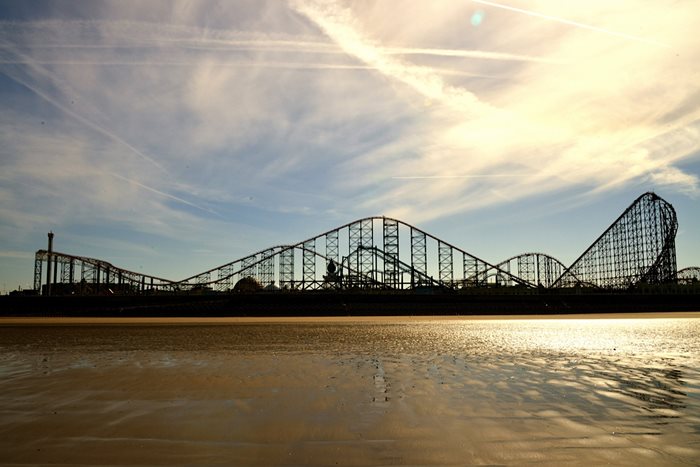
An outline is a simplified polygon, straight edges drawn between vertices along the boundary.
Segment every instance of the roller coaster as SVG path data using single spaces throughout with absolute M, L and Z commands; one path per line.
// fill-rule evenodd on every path
M 47 250 L 36 251 L 34 267 L 34 290 L 43 294 L 141 294 L 164 293 L 222 293 L 257 290 L 281 292 L 350 290 L 369 291 L 420 291 L 426 289 L 441 289 L 458 292 L 487 287 L 508 287 L 516 289 L 568 288 L 581 287 L 608 290 L 626 290 L 641 284 L 686 283 L 699 280 L 700 268 L 688 268 L 677 273 L 675 241 L 678 225 L 674 207 L 654 193 L 648 192 L 637 198 L 569 268 L 552 256 L 537 252 L 526 253 L 498 262 L 489 262 L 401 220 L 383 216 L 370 217 L 354 221 L 294 244 L 273 246 L 181 280 L 172 280 L 131 271 L 117 267 L 106 261 Z

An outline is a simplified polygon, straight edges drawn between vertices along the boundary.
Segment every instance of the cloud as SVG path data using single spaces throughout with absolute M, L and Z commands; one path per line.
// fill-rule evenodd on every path
M 23 259 L 34 259 L 34 252 L 25 251 L 5 250 L 0 250 L 0 257 L 6 258 Z
M 514 61 L 533 62 L 555 64 L 565 64 L 566 62 L 558 60 L 554 60 L 544 57 L 540 57 L 525 55 L 521 55 L 498 52 L 473 50 L 438 49 L 432 48 L 387 47 L 379 49 L 385 54 L 394 55 L 429 55 L 441 57 L 449 57 L 470 58 L 492 60 Z
M 104 145 L 104 141 L 91 135 L 76 136 L 75 122 L 58 124 L 50 120 L 48 125 L 30 121 L 17 114 L 7 112 L 3 115 L 1 135 L 6 144 L 0 152 L 5 165 L 0 180 L 12 199 L 8 200 L 6 222 L 13 218 L 46 224 L 86 220 L 105 221 L 128 220 L 129 214 L 134 212 L 136 208 L 149 208 L 153 211 L 156 206 L 139 195 L 138 189 L 115 178 L 112 174 L 118 172 L 129 173 L 138 178 L 140 166 L 123 159 L 120 149 Z M 29 229 L 31 225 L 24 224 L 19 227 Z M 8 216 L 11 211 L 17 212 L 16 216 Z M 28 191 L 22 187 L 32 187 Z
M 414 65 L 391 57 L 382 49 L 369 40 L 357 29 L 353 27 L 354 19 L 351 11 L 331 2 L 305 2 L 299 1 L 293 3 L 297 10 L 316 23 L 337 44 L 348 54 L 356 57 L 379 72 L 391 78 L 404 83 L 426 98 L 435 100 L 460 112 L 466 113 L 487 112 L 493 110 L 488 106 L 484 104 L 472 93 L 466 90 L 450 86 L 442 80 L 429 68 Z
M 681 8 L 671 12 L 650 7 L 635 10 L 631 2 L 624 8 L 602 8 L 591 16 L 604 18 L 609 28 L 553 16 L 509 8 L 500 16 L 488 12 L 493 22 L 498 21 L 499 37 L 526 38 L 520 46 L 530 50 L 530 57 L 541 57 L 541 63 L 530 61 L 512 68 L 512 79 L 495 90 L 475 83 L 454 86 L 435 68 L 420 66 L 386 53 L 389 49 L 377 41 L 387 17 L 374 23 L 363 18 L 363 12 L 335 1 L 296 1 L 292 5 L 341 48 L 392 81 L 407 85 L 416 98 L 429 100 L 420 124 L 423 138 L 413 143 L 400 164 L 380 149 L 347 164 L 348 171 L 360 174 L 368 165 L 373 168 L 366 185 L 376 196 L 363 203 L 370 211 L 387 205 L 393 212 L 420 219 L 444 216 L 497 203 L 578 186 L 611 189 L 642 177 L 686 193 L 697 191 L 697 179 L 672 165 L 698 151 L 698 139 L 690 137 L 700 116 L 699 110 L 689 108 L 671 124 L 657 120 L 663 113 L 670 112 L 695 92 L 691 69 L 700 51 L 697 45 L 689 40 L 693 14 Z M 654 40 L 621 32 L 643 22 L 654 21 Z M 427 20 L 437 31 L 447 18 L 437 16 Z M 554 22 L 533 35 L 533 23 Z M 397 8 L 392 24 L 408 21 Z M 497 176 L 514 171 L 523 175 L 515 178 Z M 504 4 L 481 3 L 504 11 Z M 551 67 L 551 63 L 561 62 L 566 65 Z
M 161 191 L 143 184 L 135 180 L 133 180 L 115 173 L 111 173 L 112 176 L 119 179 L 136 186 L 140 188 L 149 192 L 154 193 L 160 196 L 206 212 L 212 214 L 219 216 L 221 216 L 213 210 L 208 208 L 205 208 L 196 204 L 179 197 Z
M 395 96 L 381 88 L 370 94 L 353 78 L 338 74 L 338 70 L 357 69 L 366 73 L 366 68 L 336 52 L 334 61 L 319 62 L 308 44 L 273 38 L 263 43 L 259 33 L 250 33 L 233 44 L 227 43 L 225 53 L 238 46 L 240 68 L 219 63 L 221 50 L 207 50 L 211 43 L 200 36 L 228 36 L 198 28 L 136 25 L 104 20 L 84 22 L 58 21 L 0 25 L 0 72 L 11 79 L 14 95 L 3 94 L 2 135 L 0 193 L 4 193 L 0 228 L 9 238 L 23 232 L 53 228 L 64 238 L 77 238 L 76 230 L 100 231 L 103 236 L 133 237 L 136 248 L 144 236 L 156 235 L 168 242 L 206 243 L 222 252 L 221 262 L 230 260 L 231 249 L 254 250 L 277 230 L 263 231 L 254 225 L 270 215 L 301 214 L 310 218 L 334 205 L 333 175 L 329 174 L 335 159 L 359 152 L 371 142 L 362 138 L 375 130 L 374 121 L 364 121 L 368 112 L 389 122 L 400 109 L 392 108 Z M 159 61 L 164 55 L 184 66 L 160 68 Z M 280 59 L 280 51 L 300 46 L 302 50 Z M 337 146 L 337 126 L 343 126 L 344 146 Z M 152 271 L 170 278 L 184 273 Z M 342 102 L 347 95 L 361 96 L 351 102 Z M 326 42 L 320 49 L 336 48 Z M 384 110 L 372 108 L 386 102 Z M 278 237 L 272 243 L 290 241 Z M 179 268 L 194 266 L 188 261 Z
M 678 168 L 699 153 L 700 104 L 695 63 L 700 63 L 700 46 L 693 38 L 699 13 L 692 2 L 677 2 L 673 8 L 638 2 L 540 2 L 519 12 L 501 2 L 375 2 L 276 1 L 242 3 L 228 9 L 212 3 L 104 2 L 93 8 L 90 19 L 69 18 L 0 22 L 1 128 L 0 219 L 18 230 L 49 225 L 118 225 L 137 237 L 155 235 L 188 243 L 188 251 L 201 242 L 226 248 L 259 249 L 264 238 L 278 244 L 313 234 L 314 225 L 328 226 L 366 215 L 387 214 L 417 223 L 537 196 L 612 190 L 642 182 L 692 195 L 698 191 L 698 175 Z M 470 20 L 477 6 L 485 14 L 477 27 Z
M 471 0 L 475 3 L 486 5 L 491 7 L 498 8 L 546 20 L 558 22 L 566 25 L 589 30 L 625 39 L 626 40 L 636 41 L 656 46 L 661 46 L 665 47 L 668 45 L 657 41 L 643 37 L 637 36 L 592 25 L 570 20 L 565 18 L 544 14 L 531 10 L 515 7 L 501 3 L 484 0 Z
M 117 135 L 79 114 L 46 93 L 30 82 L 32 81 L 23 79 L 17 74 L 5 69 L 4 74 L 23 86 L 25 86 L 35 94 L 53 105 L 59 110 L 81 122 L 82 124 L 122 145 L 134 154 L 161 170 L 163 170 L 163 166 L 155 160 L 134 147 Z M 21 63 L 29 67 L 35 74 L 45 78 L 52 79 L 47 70 L 42 67 L 30 58 L 16 52 L 15 53 L 24 60 Z M 19 63 L 17 62 L 8 62 L 11 63 Z

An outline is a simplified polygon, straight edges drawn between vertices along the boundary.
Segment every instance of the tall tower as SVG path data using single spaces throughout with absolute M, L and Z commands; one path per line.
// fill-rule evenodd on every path
M 54 234 L 51 230 L 48 234 L 48 244 L 47 265 L 46 288 L 46 295 L 49 296 L 51 295 L 52 275 L 52 261 L 53 241 Z

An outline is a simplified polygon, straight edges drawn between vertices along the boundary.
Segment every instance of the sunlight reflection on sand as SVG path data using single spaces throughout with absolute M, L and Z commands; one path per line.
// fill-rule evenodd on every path
M 159 320 L 80 323 L 62 319 L 58 325 L 36 320 L 0 325 L 0 449 L 5 463 L 140 464 L 166 463 L 295 464 L 567 464 L 663 465 L 694 464 L 700 456 L 700 325 L 697 314 L 673 314 L 648 318 L 496 319 L 374 318 L 213 320 Z

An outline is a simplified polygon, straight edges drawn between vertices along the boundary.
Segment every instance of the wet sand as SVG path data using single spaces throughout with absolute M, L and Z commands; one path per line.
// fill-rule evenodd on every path
M 278 320 L 249 319 L 92 322 L 1 321 L 0 343 L 0 463 L 7 465 L 52 464 L 91 465 L 221 464 L 242 465 L 481 465 L 485 464 L 594 465 L 697 465 L 700 460 L 700 325 L 697 314 L 558 319 L 474 319 L 394 318 Z

